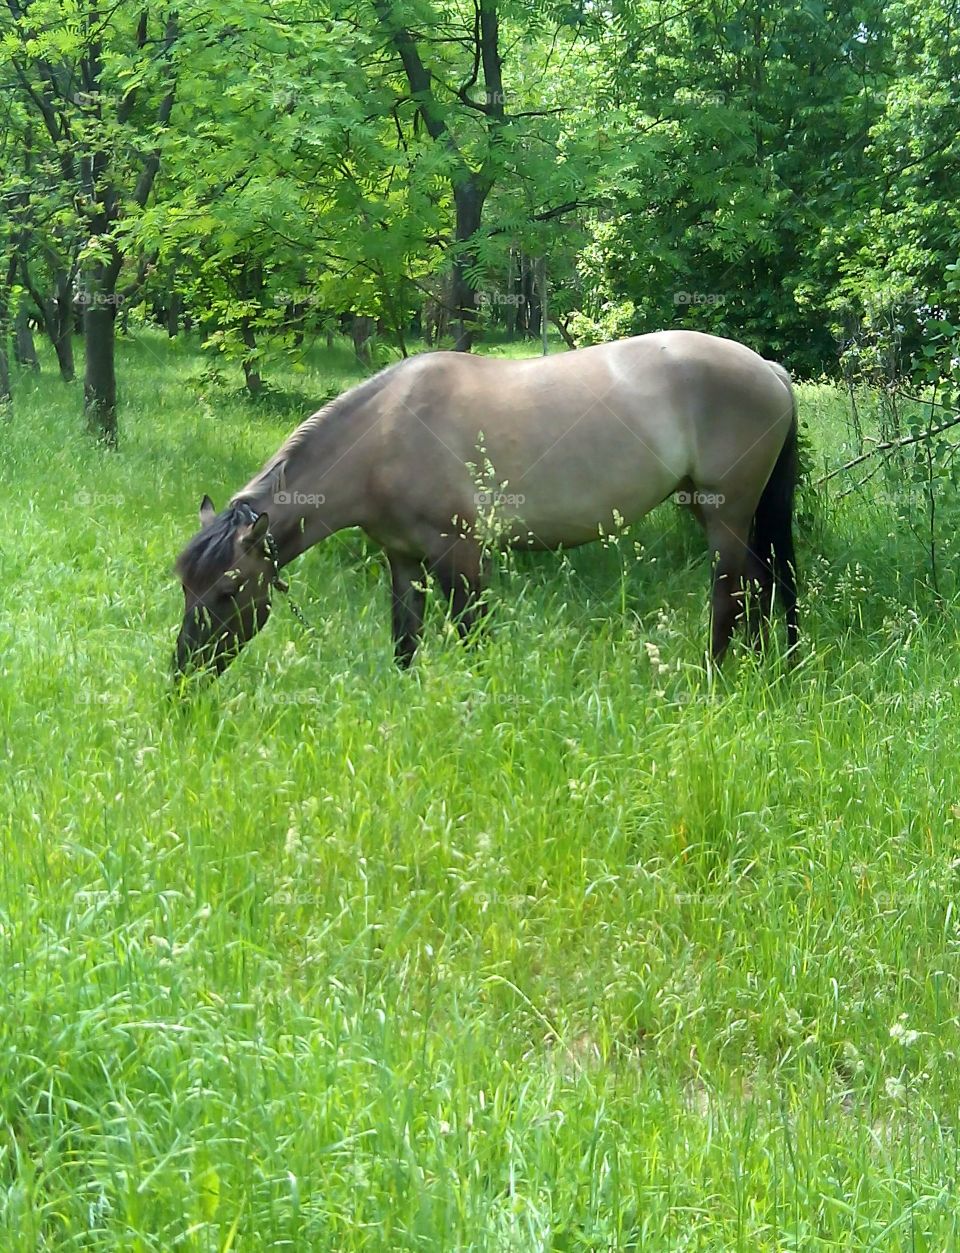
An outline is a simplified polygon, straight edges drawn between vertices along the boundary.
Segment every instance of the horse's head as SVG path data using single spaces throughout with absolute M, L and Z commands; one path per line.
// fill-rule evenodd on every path
M 185 605 L 182 625 L 178 636 L 174 663 L 177 674 L 214 670 L 219 675 L 242 648 L 265 623 L 270 613 L 271 588 L 279 584 L 277 547 L 269 531 L 269 515 L 257 512 L 247 502 L 236 502 L 218 515 L 209 497 L 205 496 L 200 508 L 201 530 L 188 544 L 176 562 L 176 570 L 182 582 Z

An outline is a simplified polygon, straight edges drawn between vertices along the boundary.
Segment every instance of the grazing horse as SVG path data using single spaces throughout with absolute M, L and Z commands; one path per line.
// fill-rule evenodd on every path
M 214 668 L 218 673 L 265 622 L 281 569 L 310 547 L 343 528 L 360 527 L 386 551 L 391 571 L 393 632 L 397 662 L 409 666 L 417 647 L 423 622 L 425 574 L 435 576 L 464 635 L 479 613 L 484 550 L 492 543 L 546 549 L 583 545 L 643 516 L 673 493 L 690 504 L 706 535 L 713 567 L 711 654 L 719 662 L 743 609 L 745 586 L 752 585 L 759 617 L 750 626 L 766 628 L 776 592 L 786 611 L 788 644 L 797 642 L 795 563 L 791 524 L 797 468 L 797 418 L 790 378 L 784 369 L 732 340 L 676 329 L 546 357 L 509 360 L 437 351 L 402 360 L 343 394 L 302 423 L 220 514 L 205 496 L 199 513 L 202 526 L 176 562 L 186 602 L 176 653 L 177 671 Z

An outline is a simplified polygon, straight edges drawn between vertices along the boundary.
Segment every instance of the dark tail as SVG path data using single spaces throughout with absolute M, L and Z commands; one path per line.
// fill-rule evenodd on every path
M 791 426 L 770 477 L 763 491 L 754 517 L 751 536 L 751 548 L 769 571 L 777 597 L 785 609 L 788 647 L 792 649 L 798 643 L 796 565 L 793 532 L 794 499 L 798 476 L 798 430 L 796 401 L 789 375 L 780 365 L 770 362 L 771 367 L 787 388 L 792 408 Z

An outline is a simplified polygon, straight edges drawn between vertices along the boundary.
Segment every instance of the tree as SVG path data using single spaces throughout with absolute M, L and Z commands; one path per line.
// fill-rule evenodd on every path
M 829 243 L 831 233 L 848 217 L 853 189 L 866 185 L 874 174 L 864 151 L 870 129 L 881 114 L 891 72 L 889 22 L 880 3 L 751 0 L 749 5 L 722 0 L 712 5 L 674 9 L 658 4 L 616 6 L 616 38 L 605 44 L 612 104 L 633 110 L 639 126 L 652 128 L 646 147 L 631 146 L 632 179 L 616 216 L 597 220 L 594 245 L 585 261 L 584 277 L 596 314 L 622 305 L 630 330 L 686 325 L 744 339 L 768 355 L 787 358 L 796 369 L 820 372 L 836 355 L 827 303 L 838 276 L 839 257 Z
M 421 125 L 440 154 L 439 161 L 452 191 L 454 227 L 450 248 L 451 278 L 448 300 L 456 350 L 469 350 L 475 337 L 477 280 L 485 271 L 484 209 L 495 186 L 520 177 L 522 159 L 532 157 L 534 132 L 543 121 L 574 110 L 564 106 L 528 107 L 519 80 L 516 88 L 505 85 L 504 66 L 511 70 L 503 51 L 502 29 L 509 26 L 511 43 L 523 46 L 527 59 L 534 50 L 544 72 L 561 47 L 570 47 L 591 25 L 583 10 L 545 6 L 533 12 L 526 6 L 495 0 L 474 0 L 473 6 L 412 4 L 403 0 L 372 0 L 379 31 L 403 72 L 406 100 L 399 93 L 393 110 L 400 127 L 404 118 L 415 136 Z M 536 170 L 557 162 L 546 136 L 546 152 L 538 151 L 532 163 Z M 562 215 L 557 206 L 545 207 L 542 197 L 533 213 L 544 220 Z M 544 17 L 555 22 L 550 36 L 543 28 Z M 569 166 L 567 172 L 575 183 L 580 172 Z M 577 191 L 563 212 L 577 205 Z M 507 111 L 508 98 L 519 106 Z
M 60 224 L 83 233 L 84 244 L 79 259 L 85 350 L 84 404 L 91 430 L 110 446 L 117 445 L 115 334 L 118 280 L 125 260 L 125 233 L 130 219 L 145 208 L 159 168 L 163 138 L 174 105 L 177 64 L 175 54 L 181 28 L 177 13 L 168 7 L 151 10 L 122 1 L 106 9 L 94 0 L 69 5 L 69 23 L 64 5 L 47 0 L 8 0 L 0 32 L 22 105 L 37 121 L 38 148 L 45 168 L 56 167 Z

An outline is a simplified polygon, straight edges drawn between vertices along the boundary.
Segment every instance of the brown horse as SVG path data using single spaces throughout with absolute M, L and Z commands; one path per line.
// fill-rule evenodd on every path
M 425 574 L 436 577 L 464 635 L 479 612 L 484 550 L 491 544 L 544 548 L 584 545 L 645 514 L 674 492 L 689 503 L 701 524 L 714 560 L 711 653 L 720 660 L 743 608 L 745 584 L 753 584 L 759 613 L 753 632 L 770 618 L 775 588 L 785 608 L 789 646 L 797 640 L 792 510 L 796 474 L 797 422 L 792 387 L 786 371 L 734 341 L 689 331 L 666 331 L 547 357 L 513 361 L 439 351 L 405 359 L 350 390 L 305 421 L 220 514 L 206 496 L 200 510 L 201 528 L 177 559 L 186 605 L 175 658 L 178 671 L 223 667 L 267 620 L 280 569 L 319 541 L 346 527 L 360 527 L 387 551 L 392 577 L 393 632 L 397 661 L 406 667 L 415 653 L 423 622 Z

